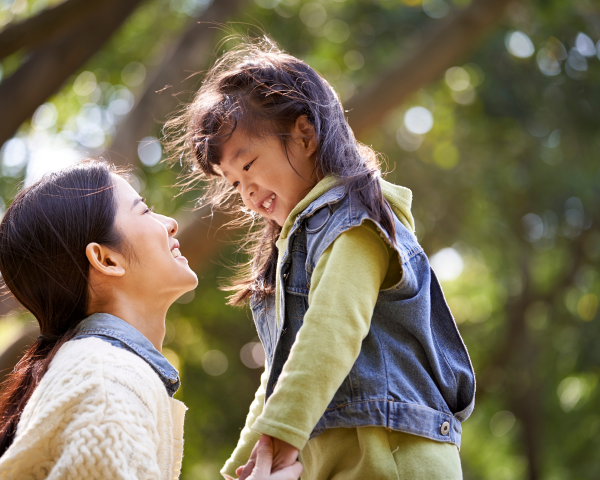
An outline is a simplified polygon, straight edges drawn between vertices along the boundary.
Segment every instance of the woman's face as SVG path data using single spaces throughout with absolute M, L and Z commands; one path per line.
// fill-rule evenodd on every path
M 175 237 L 178 227 L 174 219 L 152 212 L 139 195 L 126 180 L 117 175 L 113 175 L 116 191 L 118 208 L 115 222 L 126 243 L 124 251 L 128 248 L 132 251 L 126 261 L 126 288 L 136 297 L 147 297 L 150 304 L 168 302 L 172 303 L 183 294 L 194 289 L 198 282 L 196 274 L 190 269 L 187 259 L 179 253 L 179 244 Z

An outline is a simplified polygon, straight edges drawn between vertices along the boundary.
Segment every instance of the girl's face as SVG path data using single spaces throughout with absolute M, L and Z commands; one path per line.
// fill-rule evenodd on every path
M 222 174 L 241 196 L 246 207 L 282 226 L 292 210 L 306 195 L 317 182 L 315 171 L 315 157 L 316 145 L 313 126 L 307 121 L 305 116 L 301 116 L 297 121 L 290 138 L 286 152 L 278 136 L 268 136 L 264 138 L 250 138 L 245 132 L 238 130 L 234 131 L 229 140 L 222 145 L 220 169 Z
M 179 243 L 174 237 L 177 232 L 178 225 L 174 219 L 152 212 L 131 185 L 120 176 L 114 175 L 118 207 L 115 223 L 128 245 L 133 251 L 131 258 L 125 259 L 126 270 L 123 287 L 129 290 L 130 294 L 138 298 L 148 297 L 150 303 L 171 303 L 183 294 L 197 287 L 197 276 L 190 268 L 186 258 L 179 253 Z

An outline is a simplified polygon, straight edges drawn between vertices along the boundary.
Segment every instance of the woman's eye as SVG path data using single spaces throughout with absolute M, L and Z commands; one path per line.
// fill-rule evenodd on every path
M 154 211 L 154 206 L 150 206 L 152 207 L 146 207 L 145 211 L 143 212 L 144 214 L 149 213 Z
M 249 164 L 244 165 L 243 169 L 246 171 L 248 171 L 249 170 L 251 165 L 253 164 L 255 160 L 252 161 L 248 163 Z
M 237 181 L 232 184 L 233 188 L 237 188 L 239 185 L 239 181 Z

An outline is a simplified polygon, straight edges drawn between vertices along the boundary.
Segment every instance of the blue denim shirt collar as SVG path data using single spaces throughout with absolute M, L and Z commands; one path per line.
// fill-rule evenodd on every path
M 148 363 L 157 373 L 171 397 L 177 391 L 180 385 L 179 373 L 142 333 L 122 319 L 107 313 L 94 313 L 82 321 L 80 324 L 77 337 L 96 336 L 112 340 L 116 340 L 125 348 L 136 354 Z

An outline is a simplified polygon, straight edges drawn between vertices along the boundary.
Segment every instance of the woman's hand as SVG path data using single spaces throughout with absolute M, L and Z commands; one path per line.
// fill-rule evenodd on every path
M 297 480 L 301 475 L 303 468 L 301 464 L 296 460 L 298 455 L 298 450 L 285 442 L 262 434 L 260 439 L 255 446 L 248 462 L 245 466 L 238 468 L 236 472 L 239 476 L 239 480 Z

